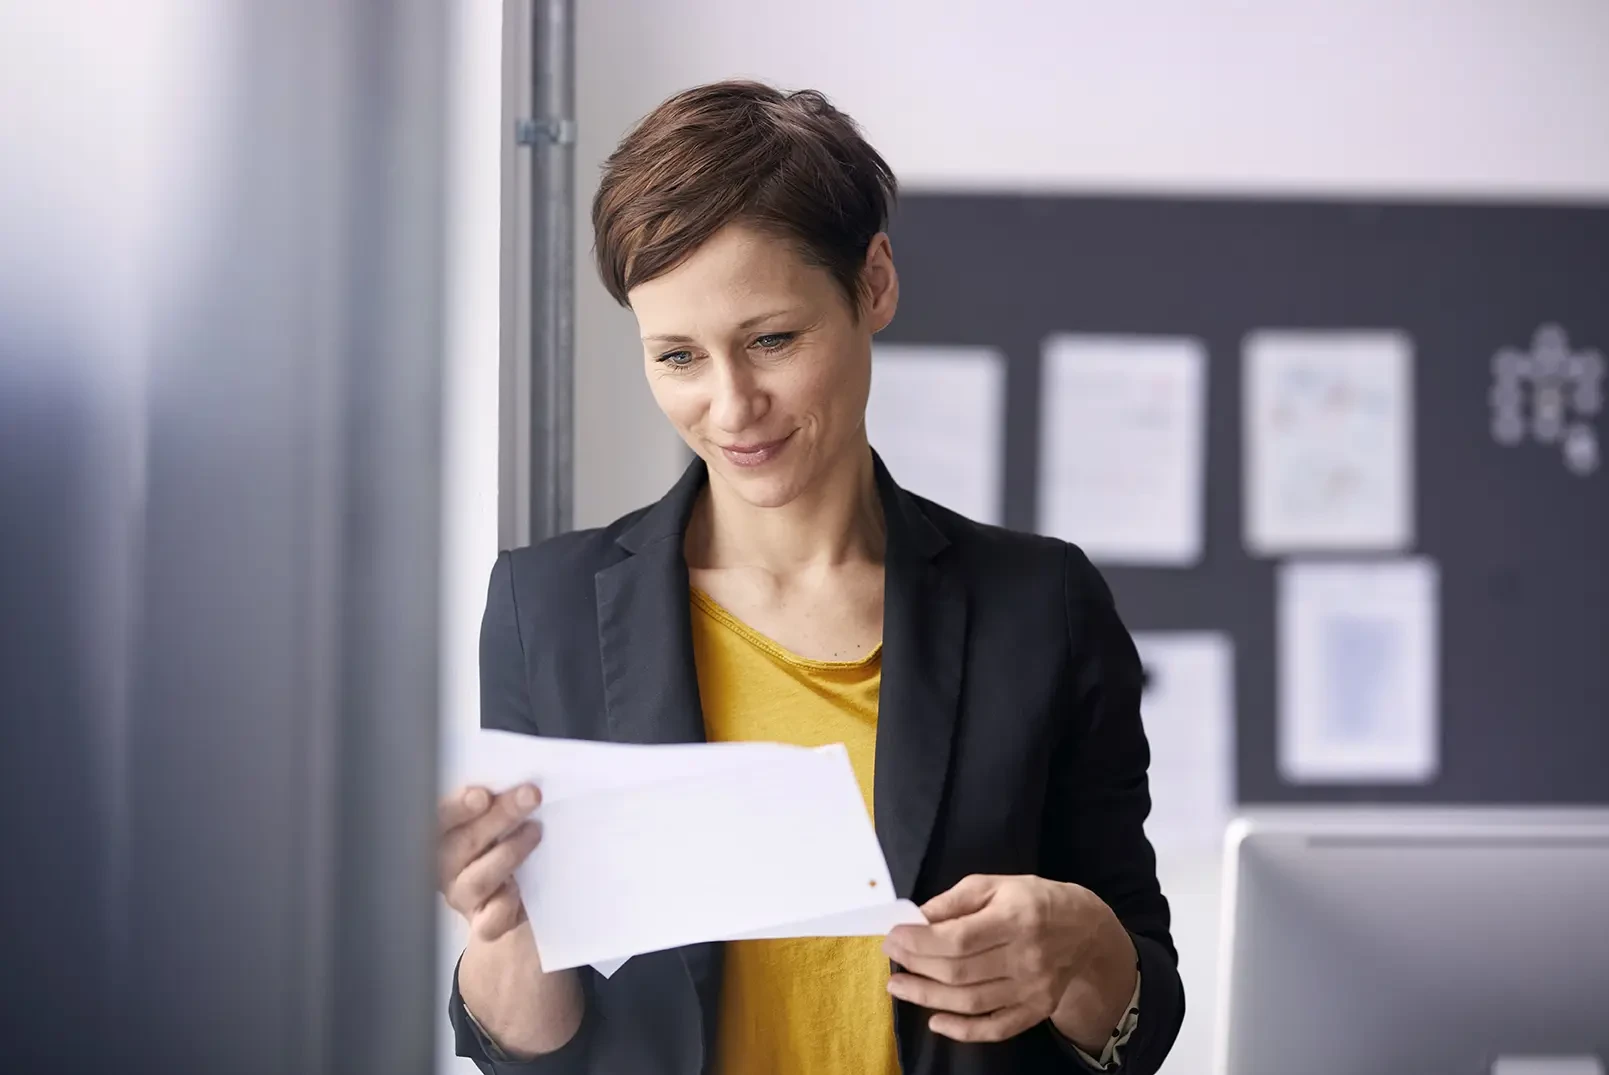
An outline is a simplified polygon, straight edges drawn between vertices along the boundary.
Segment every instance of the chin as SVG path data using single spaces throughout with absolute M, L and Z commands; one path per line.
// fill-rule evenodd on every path
M 746 502 L 756 507 L 773 508 L 785 506 L 798 496 L 804 484 L 791 468 L 759 468 L 753 472 L 722 461 L 718 466 L 719 472 L 731 489 Z

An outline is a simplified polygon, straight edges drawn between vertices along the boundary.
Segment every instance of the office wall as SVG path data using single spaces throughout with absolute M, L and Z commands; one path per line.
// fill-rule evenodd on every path
M 1458 0 L 1358 0 L 1345 4 L 1256 0 L 1229 5 L 1173 0 L 1144 5 L 1103 4 L 1088 0 L 819 0 L 808 4 L 736 0 L 616 0 L 578 6 L 578 212 L 585 218 L 599 165 L 627 126 L 665 96 L 690 84 L 739 74 L 821 89 L 857 118 L 911 189 L 1250 191 L 1329 194 L 1595 195 L 1609 192 L 1609 70 L 1601 62 L 1601 43 L 1609 38 L 1609 6 L 1589 0 L 1537 0 L 1525 4 Z M 616 308 L 593 278 L 584 226 L 578 233 L 577 518 L 582 526 L 603 522 L 655 496 L 672 480 L 682 457 L 657 419 L 640 372 L 630 315 Z
M 740 74 L 824 90 L 859 120 L 909 189 L 1263 192 L 1331 195 L 1609 196 L 1609 71 L 1598 55 L 1609 34 L 1609 6 L 1590 0 L 1470 3 L 1466 0 L 1358 0 L 1344 5 L 1265 0 L 1217 5 L 1165 0 L 1141 8 L 1082 0 L 818 0 L 809 4 L 741 0 L 615 0 L 578 4 L 578 257 L 576 519 L 593 526 L 660 495 L 684 459 L 645 390 L 631 317 L 611 303 L 593 275 L 586 217 L 599 166 L 626 127 L 665 96 L 690 84 Z M 458 0 L 460 137 L 452 173 L 458 181 L 451 316 L 460 327 L 449 356 L 445 698 L 453 727 L 474 727 L 473 632 L 495 535 L 495 434 L 486 418 L 496 413 L 495 283 L 484 208 L 497 202 L 495 76 L 498 53 L 495 0 Z M 1215 863 L 1164 863 L 1191 995 L 1191 1015 L 1168 1070 L 1179 1075 L 1205 1071 L 1217 920 Z

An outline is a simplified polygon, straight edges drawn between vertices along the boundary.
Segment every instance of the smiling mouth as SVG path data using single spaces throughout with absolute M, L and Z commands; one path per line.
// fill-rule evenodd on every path
M 727 461 L 739 467 L 758 467 L 775 458 L 791 439 L 792 433 L 787 436 L 773 441 L 728 446 L 724 445 L 720 446 L 720 451 Z

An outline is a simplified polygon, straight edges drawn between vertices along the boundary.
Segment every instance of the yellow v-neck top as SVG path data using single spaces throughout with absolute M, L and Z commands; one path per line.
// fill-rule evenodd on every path
M 885 989 L 890 970 L 878 937 L 792 939 L 728 942 L 725 947 L 715 1066 L 718 1075 L 898 1075 L 892 1027 L 892 1001 Z M 857 662 L 824 662 L 799 657 L 747 626 L 701 591 L 691 591 L 694 652 L 706 734 L 711 742 L 760 740 L 812 746 L 843 742 L 870 812 L 880 680 L 881 647 Z

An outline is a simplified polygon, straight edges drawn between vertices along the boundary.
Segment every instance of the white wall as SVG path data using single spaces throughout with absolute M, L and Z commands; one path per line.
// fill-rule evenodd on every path
M 598 167 L 625 129 L 664 97 L 691 84 L 737 75 L 822 90 L 861 122 L 908 189 L 1074 190 L 1560 197 L 1609 197 L 1609 5 L 1593 0 L 1251 0 L 1239 3 L 1163 0 L 1142 6 L 1074 0 L 578 0 L 578 122 L 577 522 L 594 526 L 657 497 L 679 472 L 684 456 L 653 407 L 644 383 L 631 317 L 608 300 L 591 267 L 588 215 Z M 473 637 L 495 533 L 496 454 L 488 417 L 496 414 L 496 291 L 497 117 L 497 0 L 456 0 L 460 45 L 453 293 L 452 382 L 448 403 L 447 713 L 460 728 L 474 726 Z M 1216 924 L 1216 865 L 1210 862 L 1164 862 L 1191 999 L 1190 1016 L 1168 1072 L 1186 1075 L 1206 1068 Z
M 442 631 L 441 706 L 443 716 L 441 746 L 443 779 L 455 769 L 459 743 L 478 728 L 478 632 L 490 567 L 498 546 L 499 303 L 501 84 L 501 6 L 498 0 L 454 0 L 450 18 L 447 191 L 445 371 L 443 391 Z M 438 1012 L 438 1071 L 474 1074 L 473 1063 L 455 1058 L 445 1016 L 450 972 L 466 936 L 460 920 L 443 906 L 440 917 L 441 965 Z

